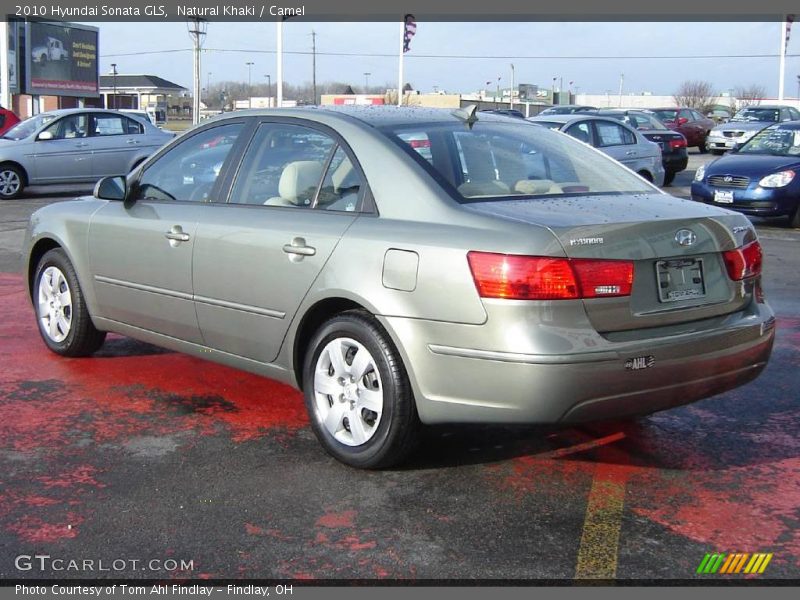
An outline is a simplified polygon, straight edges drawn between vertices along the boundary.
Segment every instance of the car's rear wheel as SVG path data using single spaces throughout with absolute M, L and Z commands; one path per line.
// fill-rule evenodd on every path
M 647 181 L 651 183 L 653 182 L 653 178 L 651 174 L 649 172 L 642 170 L 644 171 L 639 171 L 638 174 Z
M 698 149 L 700 153 L 705 153 L 708 151 L 707 142 L 707 133 L 702 139 L 700 144 L 698 145 Z
M 58 248 L 47 252 L 38 263 L 34 280 L 33 299 L 40 333 L 48 348 L 58 354 L 71 357 L 89 356 L 100 348 L 105 339 L 106 333 L 96 329 L 90 318 L 82 292 L 73 265 L 62 249 Z
M 13 199 L 19 197 L 23 192 L 25 184 L 24 176 L 20 169 L 12 165 L 2 165 L 0 168 L 0 198 L 5 199 Z
M 671 171 L 667 171 L 666 170 L 664 179 L 663 186 L 669 186 L 673 181 L 675 177 L 676 173 L 677 172 Z
M 303 378 L 304 395 L 313 430 L 326 451 L 341 462 L 358 468 L 384 468 L 400 462 L 413 450 L 418 436 L 420 425 L 410 384 L 399 354 L 388 335 L 376 320 L 363 311 L 349 311 L 332 318 L 322 325 L 312 339 L 304 361 Z

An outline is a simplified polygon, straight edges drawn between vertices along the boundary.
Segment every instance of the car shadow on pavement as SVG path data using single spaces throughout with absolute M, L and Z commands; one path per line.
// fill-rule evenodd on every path
M 91 358 L 120 358 L 136 356 L 147 356 L 165 354 L 174 354 L 174 351 L 129 338 L 112 334 L 108 336 L 101 349 L 93 354 Z

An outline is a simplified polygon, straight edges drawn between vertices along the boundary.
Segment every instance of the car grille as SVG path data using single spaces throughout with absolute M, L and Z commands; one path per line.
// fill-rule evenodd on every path
M 725 175 L 716 175 L 708 177 L 708 184 L 712 186 L 721 187 L 741 188 L 745 188 L 749 185 L 750 181 L 748 177 Z
M 729 138 L 740 137 L 744 135 L 744 131 L 724 131 L 723 134 L 724 136 Z

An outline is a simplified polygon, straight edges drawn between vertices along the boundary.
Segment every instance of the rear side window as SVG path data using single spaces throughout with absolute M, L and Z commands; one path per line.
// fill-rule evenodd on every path
M 636 139 L 633 133 L 626 128 L 614 123 L 600 121 L 596 121 L 595 125 L 597 137 L 597 147 L 606 147 L 622 145 L 629 145 L 636 144 Z
M 132 119 L 126 117 L 114 115 L 96 115 L 93 117 L 94 123 L 94 128 L 93 135 L 98 136 L 128 135 L 135 134 L 141 134 L 143 130 L 143 126 Z

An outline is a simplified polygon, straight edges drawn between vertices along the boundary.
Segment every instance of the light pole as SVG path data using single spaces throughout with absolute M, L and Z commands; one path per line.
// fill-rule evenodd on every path
M 372 74 L 369 72 L 364 72 L 365 80 L 365 94 L 369 94 L 369 76 Z
M 797 75 L 798 89 L 798 100 L 800 100 L 800 75 Z
M 212 73 L 208 71 L 207 76 L 207 84 L 206 88 L 207 92 L 207 97 L 210 101 L 211 87 L 211 77 Z
M 252 108 L 252 94 L 251 75 L 252 67 L 254 64 L 254 62 L 247 61 L 246 64 L 248 68 L 248 108 Z
M 117 109 L 117 103 L 116 96 L 117 94 L 116 77 L 118 73 L 117 70 L 117 63 L 111 63 L 113 80 L 113 109 Z
M 511 70 L 511 87 L 510 94 L 509 109 L 513 109 L 514 98 L 515 76 L 515 68 L 513 63 L 510 64 Z
M 272 105 L 271 81 L 271 75 L 267 74 L 264 75 L 268 82 L 268 106 L 271 107 Z
M 552 80 L 552 84 L 551 88 L 552 94 L 552 101 L 554 105 L 557 104 L 556 99 L 555 93 L 557 77 L 553 77 Z

